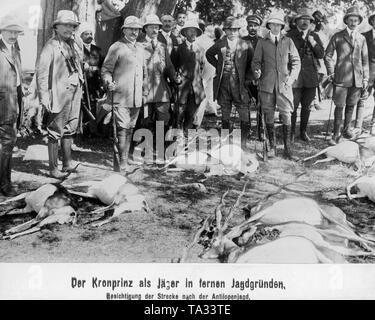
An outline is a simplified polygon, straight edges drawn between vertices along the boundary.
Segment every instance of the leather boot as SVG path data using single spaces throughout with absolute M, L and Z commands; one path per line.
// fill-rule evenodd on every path
M 262 131 L 266 129 L 263 128 L 262 117 L 260 112 L 258 112 L 257 127 L 257 132 L 259 141 L 262 142 L 264 141 L 264 131 Z
M 58 170 L 58 141 L 53 139 L 49 139 L 48 144 L 49 164 L 49 166 L 50 176 L 57 179 L 61 179 L 67 176 L 68 175 L 63 173 Z
M 290 143 L 291 125 L 286 125 L 284 123 L 282 127 L 283 131 L 284 150 L 284 158 L 285 158 L 292 161 L 297 161 L 299 160 L 298 157 L 293 156 L 291 149 Z
M 240 122 L 241 136 L 241 146 L 242 150 L 245 150 L 246 148 L 247 143 L 249 134 L 250 134 L 250 124 L 247 122 L 242 121 Z
M 356 114 L 355 131 L 354 136 L 355 134 L 355 138 L 359 136 L 362 132 L 363 121 L 364 117 L 364 113 L 365 101 L 361 99 L 360 99 L 357 106 Z
M 75 168 L 72 163 L 72 149 L 73 138 L 71 137 L 63 137 L 61 140 L 62 164 L 63 162 L 62 172 L 76 172 Z
M 297 108 L 294 108 L 296 109 L 292 112 L 291 117 L 291 137 L 290 135 L 291 142 L 294 142 L 295 138 L 295 132 L 297 116 Z M 301 116 L 302 118 L 302 114 L 301 112 Z
M 340 134 L 342 126 L 342 120 L 340 119 L 334 119 L 334 128 L 332 138 L 328 141 L 329 145 L 333 146 L 339 143 L 341 135 Z
M 307 134 L 307 127 L 309 119 L 310 114 L 310 110 L 308 106 L 307 108 L 302 108 L 301 112 L 300 131 L 300 139 L 306 142 L 310 142 L 311 140 L 309 136 Z
M 11 184 L 11 172 L 12 152 L 12 148 L 4 147 L 3 146 L 1 150 L 0 148 L 0 190 L 3 195 L 7 197 L 13 197 L 17 195 L 17 193 L 14 189 Z
M 345 109 L 345 116 L 344 125 L 343 136 L 348 139 L 353 139 L 354 136 L 352 132 L 351 125 L 352 117 L 354 110 L 354 106 L 351 106 L 347 105 Z
M 121 170 L 126 171 L 128 168 L 128 162 L 130 146 L 130 141 L 131 135 L 129 138 L 129 129 L 118 129 L 117 136 L 118 134 L 118 144 L 120 160 L 120 166 Z
M 275 149 L 275 135 L 274 124 L 266 124 L 267 133 L 269 142 L 269 149 L 267 152 L 267 157 L 270 158 L 274 158 L 276 154 Z

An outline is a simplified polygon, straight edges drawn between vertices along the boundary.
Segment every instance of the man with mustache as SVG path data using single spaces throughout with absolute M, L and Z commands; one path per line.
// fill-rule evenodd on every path
M 196 38 L 202 35 L 202 31 L 199 27 L 198 23 L 194 21 L 188 21 L 181 30 L 181 34 L 185 37 L 185 41 L 175 50 L 172 52 L 172 56 L 171 58 L 176 68 L 182 76 L 182 81 L 179 88 L 180 94 L 179 109 L 177 123 L 177 127 L 184 130 L 186 136 L 187 134 L 187 130 L 193 128 L 193 118 L 195 113 L 205 96 L 205 93 L 203 85 L 203 77 L 204 51 L 196 44 Z
M 359 12 L 359 8 L 354 6 L 348 9 L 343 19 L 347 27 L 343 30 L 333 35 L 326 50 L 325 61 L 328 75 L 333 78 L 334 89 L 333 100 L 335 104 L 333 136 L 329 142 L 330 145 L 336 145 L 339 141 L 341 137 L 342 123 L 343 114 L 345 109 L 344 127 L 342 134 L 344 138 L 351 139 L 354 137 L 351 127 L 352 116 L 355 108 L 360 98 L 361 90 L 366 90 L 369 82 L 369 70 L 368 49 L 365 37 L 358 32 L 357 29 L 363 18 Z M 336 52 L 336 63 L 333 58 Z
M 262 18 L 257 15 L 249 15 L 246 19 L 247 23 L 247 27 L 248 35 L 244 37 L 243 36 L 243 40 L 250 41 L 251 44 L 254 50 L 254 52 L 258 42 L 258 40 L 261 38 L 259 34 L 259 29 L 263 22 Z M 258 105 L 258 95 L 259 97 L 257 83 L 258 82 L 254 81 L 249 84 L 249 85 L 248 89 L 252 97 L 255 99 L 256 105 Z M 258 137 L 260 141 L 262 138 L 262 122 L 261 115 L 259 112 L 257 121 L 258 127 L 257 129 L 258 133 Z
M 357 135 L 361 134 L 363 121 L 364 113 L 365 102 L 374 89 L 374 99 L 375 97 L 375 14 L 369 15 L 368 22 L 373 28 L 363 34 L 366 40 L 368 48 L 369 66 L 370 77 L 369 78 L 369 85 L 367 90 L 362 90 L 362 94 L 357 106 L 357 110 L 355 128 L 355 134 Z M 375 136 L 375 104 L 374 104 L 372 117 L 371 124 L 371 134 Z
M 270 15 L 267 21 L 266 26 L 269 32 L 263 39 L 259 39 L 252 62 L 252 68 L 256 78 L 259 79 L 259 86 L 261 106 L 264 115 L 270 148 L 268 152 L 268 157 L 273 158 L 275 154 L 276 139 L 274 121 L 276 107 L 279 112 L 283 124 L 282 128 L 283 132 L 284 152 L 284 157 L 289 160 L 298 160 L 292 153 L 290 141 L 291 125 L 291 114 L 293 110 L 293 95 L 292 86 L 294 82 L 298 77 L 300 70 L 300 58 L 297 50 L 292 40 L 280 32 L 285 26 L 284 14 L 275 12 Z
M 245 41 L 239 37 L 239 31 L 241 27 L 238 20 L 232 16 L 225 20 L 223 27 L 226 36 L 219 40 L 211 47 L 207 50 L 206 55 L 208 62 L 214 66 L 216 70 L 216 75 L 213 81 L 214 91 L 214 98 L 222 108 L 222 128 L 231 130 L 230 117 L 232 107 L 235 106 L 240 118 L 241 140 L 241 147 L 245 149 L 250 129 L 250 123 L 249 94 L 246 88 L 253 78 L 253 74 L 251 70 L 251 63 L 253 56 L 253 49 L 249 41 Z
M 0 22 L 0 113 L 0 193 L 8 197 L 15 196 L 16 192 L 12 186 L 11 181 L 12 152 L 16 142 L 17 136 L 17 123 L 18 117 L 22 111 L 21 107 L 22 103 L 22 70 L 20 54 L 20 50 L 17 39 L 19 35 L 23 33 L 23 28 L 14 17 L 6 16 Z
M 287 34 L 293 41 L 299 53 L 301 61 L 301 70 L 296 82 L 293 85 L 294 109 L 291 118 L 291 138 L 294 142 L 298 106 L 301 104 L 300 131 L 300 139 L 306 142 L 311 141 L 307 133 L 307 129 L 310 113 L 310 107 L 315 98 L 317 89 L 319 85 L 318 60 L 324 58 L 324 49 L 323 44 L 318 35 L 314 32 L 310 31 L 311 24 L 314 20 L 308 9 L 301 9 L 295 18 L 296 29 L 291 29 Z
M 159 32 L 158 39 L 158 41 L 167 45 L 169 55 L 170 53 L 171 55 L 172 50 L 177 48 L 179 44 L 178 45 L 178 40 L 176 36 L 172 33 L 172 30 L 175 24 L 175 22 L 174 18 L 170 15 L 163 15 L 160 20 L 161 20 L 162 26 Z
M 111 46 L 102 67 L 102 78 L 109 92 L 107 104 L 114 104 L 114 111 L 118 136 L 118 146 L 120 157 L 120 168 L 126 172 L 130 169 L 129 165 L 133 164 L 129 158 L 130 149 L 133 133 L 142 104 L 142 91 L 144 76 L 144 51 L 142 45 L 136 42 L 138 36 L 142 26 L 137 17 L 133 16 L 128 16 L 124 21 L 122 28 L 123 34 L 122 38 Z
M 101 52 L 101 48 L 92 43 L 93 41 L 93 28 L 89 25 L 87 23 L 83 23 L 80 27 L 80 35 L 83 42 L 84 64 L 84 71 L 86 75 L 88 91 L 88 93 L 86 92 L 86 88 L 84 88 L 84 95 L 85 97 L 82 102 L 88 107 L 87 103 L 87 99 L 91 99 L 90 100 L 91 111 L 94 116 L 96 113 L 96 105 L 97 99 L 101 98 L 103 94 L 102 81 L 100 74 L 100 69 L 103 62 L 103 58 Z M 89 121 L 89 135 L 97 135 L 96 120 Z M 83 121 L 85 124 L 85 114 L 84 112 L 83 117 Z
M 176 73 L 169 54 L 167 46 L 158 40 L 159 30 L 162 25 L 157 15 L 151 14 L 146 17 L 143 29 L 145 33 L 145 38 L 139 42 L 145 50 L 144 57 L 145 68 L 144 97 L 144 118 L 148 118 L 146 126 L 149 126 L 152 131 L 156 132 L 155 121 L 162 121 L 164 126 L 164 134 L 168 131 L 170 119 L 170 108 L 171 90 L 169 86 L 175 84 L 176 80 Z M 162 162 L 165 155 L 159 154 L 157 159 Z M 164 150 L 164 148 L 159 148 L 159 150 Z M 162 142 L 164 143 L 164 138 Z
M 67 10 L 62 10 L 57 13 L 57 18 L 53 23 L 54 35 L 45 45 L 40 55 L 36 70 L 36 77 L 38 92 L 40 103 L 48 115 L 47 125 L 48 139 L 49 169 L 51 177 L 61 179 L 74 170 L 72 162 L 71 147 L 73 142 L 73 138 L 77 131 L 82 94 L 83 74 L 82 66 L 83 58 L 83 52 L 82 43 L 75 40 L 75 31 L 79 24 L 78 19 L 74 12 Z M 58 146 L 61 139 L 62 162 L 63 162 L 62 172 L 58 170 Z

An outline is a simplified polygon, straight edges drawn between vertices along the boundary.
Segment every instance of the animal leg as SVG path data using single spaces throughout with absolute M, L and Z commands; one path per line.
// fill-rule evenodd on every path
M 40 222 L 35 219 L 33 219 L 20 225 L 14 227 L 5 231 L 6 236 L 7 235 L 21 232 L 26 230 L 32 227 L 33 227 L 39 223 Z
M 328 147 L 314 155 L 306 158 L 302 160 L 304 162 L 310 160 L 319 156 L 323 154 L 327 151 L 329 147 Z
M 112 216 L 104 220 L 100 221 L 97 222 L 92 224 L 91 226 L 94 227 L 100 227 L 112 221 L 114 217 Z
M 314 165 L 318 163 L 328 162 L 336 159 L 332 157 L 327 157 L 327 158 L 319 160 L 318 160 L 312 164 Z
M 0 214 L 0 216 L 11 215 L 16 215 L 28 213 L 33 212 L 33 210 L 27 206 L 23 208 L 10 209 L 12 210 L 10 210 Z
M 24 199 L 29 193 L 30 192 L 27 192 L 23 193 L 19 195 L 7 200 L 0 203 L 0 205 L 2 205 L 12 202 L 18 201 Z
M 11 240 L 21 236 L 37 232 L 42 228 L 39 227 L 34 227 L 32 228 L 22 232 L 17 233 L 10 235 L 4 236 L 3 239 L 6 240 Z

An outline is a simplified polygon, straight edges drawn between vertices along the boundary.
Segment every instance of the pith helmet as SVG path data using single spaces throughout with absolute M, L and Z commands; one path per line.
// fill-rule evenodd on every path
M 135 28 L 142 29 L 143 25 L 141 24 L 139 19 L 135 16 L 129 16 L 127 17 L 126 17 L 122 26 L 121 29 L 128 28 Z
M 361 14 L 360 15 L 359 8 L 357 6 L 353 6 L 348 9 L 343 19 L 343 21 L 346 25 L 348 17 L 352 16 L 356 16 L 359 17 L 360 21 L 361 24 L 363 20 L 363 18 Z
M 181 34 L 185 37 L 186 37 L 185 31 L 186 32 L 188 28 L 193 28 L 197 30 L 197 36 L 200 36 L 203 32 L 199 27 L 198 23 L 195 21 L 187 21 L 184 26 L 181 30 Z
M 71 24 L 77 26 L 80 24 L 76 15 L 73 11 L 67 10 L 62 10 L 58 11 L 56 20 L 53 23 L 53 27 L 58 24 Z
M 21 33 L 25 32 L 24 31 L 24 28 L 20 25 L 16 18 L 17 17 L 11 16 L 10 15 L 3 18 L 0 23 L 0 31 L 4 30 L 15 31 Z
M 283 25 L 282 26 L 283 29 L 285 25 L 284 17 L 284 14 L 281 12 L 275 12 L 270 14 L 266 24 L 266 28 L 270 30 L 269 25 L 271 23 Z

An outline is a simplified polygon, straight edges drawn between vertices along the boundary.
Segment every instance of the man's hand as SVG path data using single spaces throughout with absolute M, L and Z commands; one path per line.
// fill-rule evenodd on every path
M 368 86 L 368 80 L 363 80 L 363 84 L 362 88 L 365 90 L 367 90 Z
M 289 75 L 286 79 L 285 84 L 287 86 L 292 86 L 294 81 Z
M 84 67 L 84 71 L 88 71 L 90 68 L 90 66 L 86 61 L 83 66 Z
M 261 70 L 255 70 L 254 73 L 256 79 L 259 79 L 260 78 L 262 73 Z
M 312 47 L 314 47 L 316 44 L 316 42 L 313 36 L 311 35 L 309 35 L 308 38 L 308 40 Z
M 107 83 L 107 87 L 108 91 L 112 92 L 116 90 L 117 85 L 115 81 L 111 82 L 109 82 Z
M 52 111 L 51 105 L 49 101 L 46 101 L 41 103 L 43 108 L 44 108 L 47 113 L 51 113 Z

